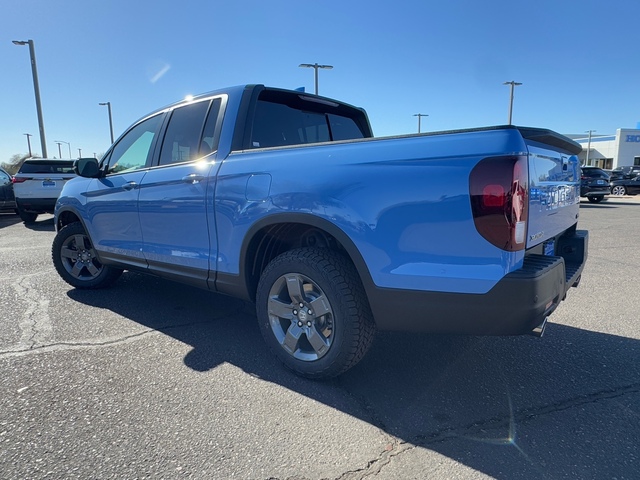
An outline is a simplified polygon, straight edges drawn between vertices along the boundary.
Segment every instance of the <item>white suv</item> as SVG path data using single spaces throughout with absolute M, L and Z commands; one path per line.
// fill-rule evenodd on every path
M 18 213 L 25 223 L 33 223 L 40 213 L 53 213 L 56 201 L 65 183 L 76 175 L 73 169 L 74 160 L 32 159 L 26 159 L 12 180 Z

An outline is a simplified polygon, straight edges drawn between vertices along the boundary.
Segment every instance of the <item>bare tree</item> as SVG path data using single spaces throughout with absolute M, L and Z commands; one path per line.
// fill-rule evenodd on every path
M 10 158 L 9 162 L 3 163 L 1 164 L 2 168 L 6 170 L 9 174 L 14 175 L 18 171 L 20 167 L 27 158 L 39 158 L 39 156 L 37 155 L 30 156 L 29 154 L 15 154 Z

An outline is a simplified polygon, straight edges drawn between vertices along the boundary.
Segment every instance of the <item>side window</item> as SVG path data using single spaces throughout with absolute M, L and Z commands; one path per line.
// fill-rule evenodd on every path
M 332 136 L 332 140 L 336 141 L 343 140 L 347 140 L 360 138 L 364 138 L 363 133 L 353 119 L 335 114 L 328 114 L 327 116 L 330 124 Z
M 200 146 L 200 140 L 206 115 L 210 102 L 208 101 L 202 101 L 200 102 L 191 104 L 175 109 L 172 113 L 164 138 L 161 151 L 159 164 L 164 165 L 189 161 L 199 158 Z
M 198 156 L 201 157 L 209 154 L 217 150 L 218 146 L 219 134 L 218 123 L 218 119 L 222 102 L 221 98 L 215 98 L 213 102 L 208 114 L 203 133 L 202 139 L 200 143 L 199 152 Z
M 108 174 L 117 173 L 139 169 L 147 166 L 152 153 L 151 149 L 161 123 L 163 116 L 159 114 L 140 123 L 131 129 L 118 143 L 112 151 L 108 160 Z

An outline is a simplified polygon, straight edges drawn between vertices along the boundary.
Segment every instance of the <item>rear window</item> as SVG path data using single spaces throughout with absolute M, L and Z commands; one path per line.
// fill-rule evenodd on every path
M 586 177 L 607 178 L 610 176 L 603 170 L 598 168 L 592 168 L 588 169 L 583 167 L 582 171 L 582 175 Z
M 74 174 L 73 167 L 73 160 L 67 161 L 61 161 L 44 160 L 40 161 L 36 161 L 24 162 L 20 168 L 18 173 L 39 174 L 45 174 L 49 173 L 60 174 Z
M 327 100 L 286 92 L 270 90 L 266 90 L 261 93 L 256 105 L 251 133 L 250 144 L 251 148 L 273 147 L 355 139 L 359 139 L 370 136 L 366 116 L 359 110 L 352 107 Z

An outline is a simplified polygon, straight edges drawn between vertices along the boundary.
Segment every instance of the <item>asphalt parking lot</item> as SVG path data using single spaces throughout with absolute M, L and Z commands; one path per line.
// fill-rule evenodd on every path
M 623 196 L 597 204 L 581 203 L 580 227 L 590 230 L 589 260 L 580 285 L 553 314 L 544 337 L 469 337 L 379 333 L 366 359 L 340 378 L 326 382 L 307 381 L 286 372 L 268 352 L 260 336 L 251 304 L 127 271 L 113 288 L 100 291 L 75 291 L 60 279 L 51 264 L 50 247 L 55 233 L 51 215 L 42 215 L 34 226 L 25 226 L 16 215 L 0 214 L 0 479 L 81 478 L 314 479 L 421 479 L 426 478 L 497 479 L 638 479 L 640 469 L 640 325 L 638 303 L 640 284 L 640 200 Z

